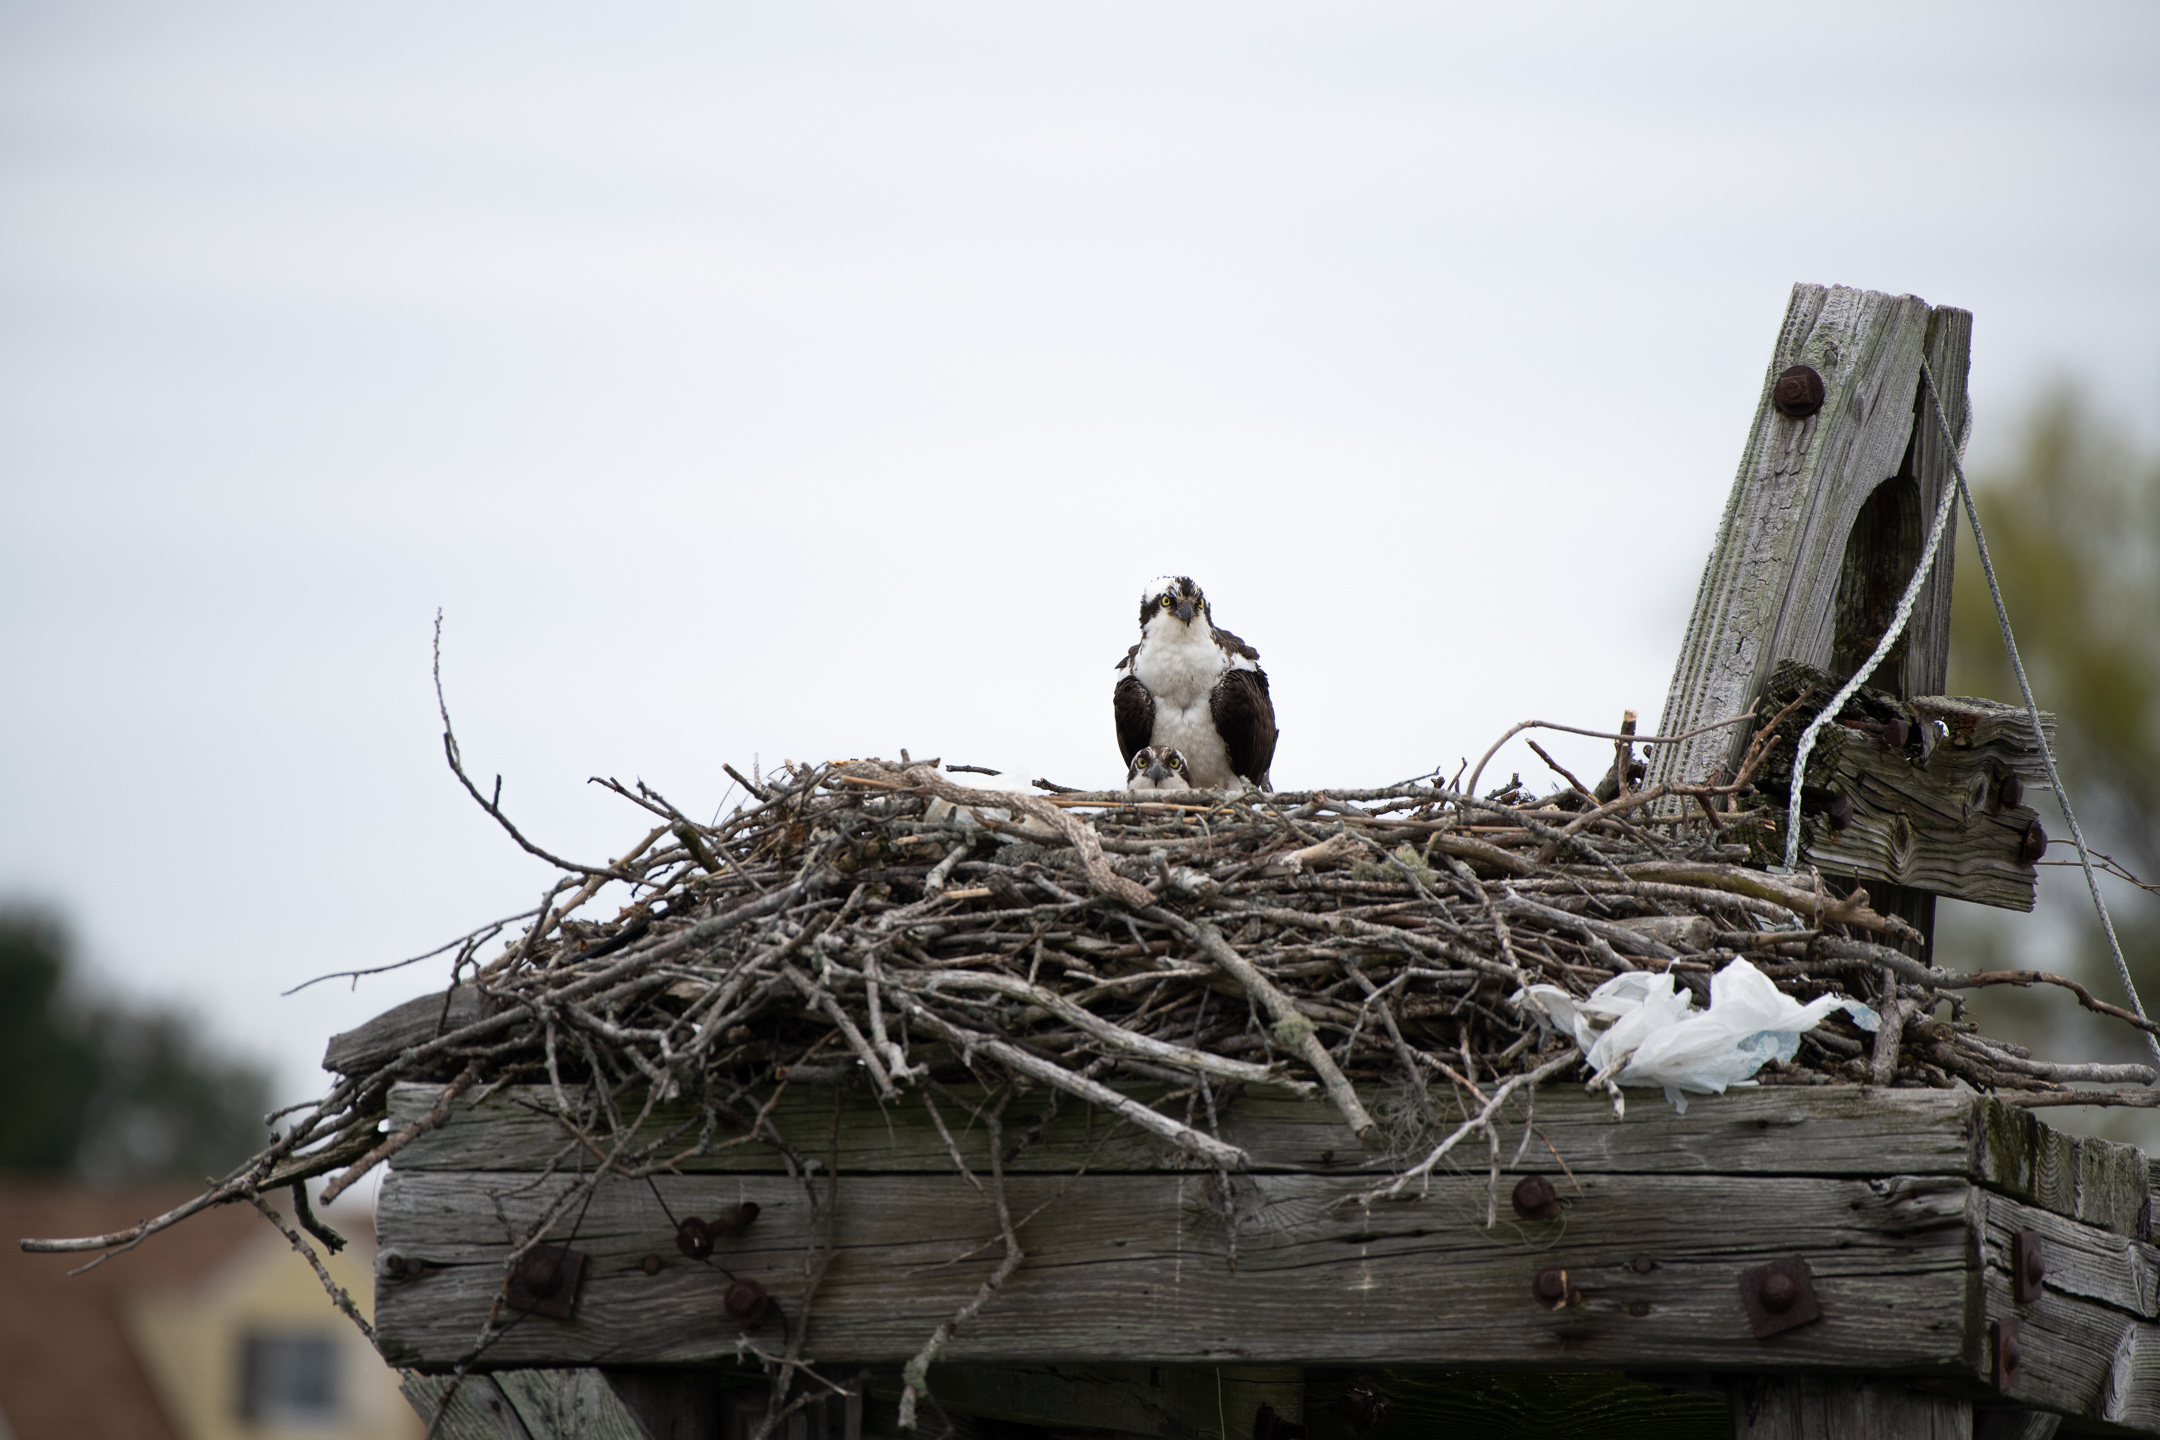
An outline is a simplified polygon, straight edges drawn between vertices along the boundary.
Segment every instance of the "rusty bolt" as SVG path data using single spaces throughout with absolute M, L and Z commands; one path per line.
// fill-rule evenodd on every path
M 1994 1354 L 1993 1383 L 1996 1390 L 2008 1390 L 2014 1385 L 2021 1359 L 2019 1324 L 2015 1317 L 2006 1316 L 1993 1321 Z
M 1639 1255 L 1631 1261 L 1631 1267 L 1637 1274 L 1645 1274 L 1649 1273 L 1657 1268 L 1657 1262 L 1651 1257 L 1647 1255 Z
M 1534 1174 L 1519 1181 L 1512 1192 L 1511 1204 L 1518 1216 L 1524 1220 L 1543 1221 L 1558 1218 L 1561 1212 L 1561 1206 L 1556 1190 L 1548 1179 Z
M 663 1262 L 658 1254 L 646 1254 L 639 1263 L 639 1268 L 649 1276 L 657 1275 L 663 1267 Z
M 705 1221 L 693 1216 L 682 1221 L 678 1227 L 676 1238 L 677 1245 L 682 1254 L 692 1259 L 703 1260 L 712 1252 L 712 1234 Z
M 1882 743 L 1892 751 L 1905 749 L 1910 737 L 1910 728 L 1904 718 L 1894 718 L 1884 723 L 1881 734 Z
M 536 1248 L 525 1255 L 520 1262 L 521 1280 L 526 1291 L 537 1300 L 555 1295 L 560 1289 L 563 1281 L 564 1261 L 559 1252 L 548 1248 Z
M 713 1238 L 734 1232 L 751 1224 L 761 1212 L 758 1203 L 746 1201 L 723 1211 L 707 1224 L 707 1229 Z
M 754 1326 L 764 1320 L 772 1308 L 772 1300 L 762 1285 L 754 1279 L 740 1278 L 730 1284 L 723 1297 L 723 1308 L 728 1317 L 746 1326 Z
M 2037 818 L 2027 826 L 2020 843 L 2018 857 L 2023 864 L 2033 864 L 2040 860 L 2046 852 L 2048 841 L 2045 831 Z
M 1537 1272 L 1533 1280 L 1533 1295 L 1550 1309 L 1559 1309 L 1570 1303 L 1575 1293 L 1569 1283 L 1567 1271 L 1559 1267 L 1547 1267 Z
M 566 1247 L 536 1246 L 525 1254 L 508 1277 L 503 1296 L 505 1302 L 513 1309 L 558 1319 L 572 1319 L 579 1282 L 586 1257 L 584 1253 Z
M 2022 802 L 2023 788 L 2022 780 L 2015 774 L 2007 772 L 2001 776 L 1998 789 L 1998 802 L 2003 809 L 2015 808 Z
M 1820 1318 L 1823 1311 L 1813 1288 L 1812 1271 L 1803 1257 L 1794 1256 L 1745 1271 L 1740 1276 L 1740 1291 L 1754 1335 L 1760 1340 Z
M 1807 365 L 1794 365 L 1781 372 L 1774 385 L 1772 398 L 1774 407 L 1787 418 L 1800 419 L 1814 414 L 1822 407 L 1826 394 L 1826 387 L 1819 373 Z
M 1652 1308 L 1649 1302 L 1641 1300 L 1637 1300 L 1630 1303 L 1627 1308 L 1627 1312 L 1630 1316 L 1638 1318 L 1646 1317 L 1650 1313 Z

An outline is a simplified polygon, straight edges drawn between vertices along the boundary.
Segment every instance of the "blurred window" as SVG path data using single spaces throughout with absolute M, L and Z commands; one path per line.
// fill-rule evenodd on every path
M 244 1337 L 241 1360 L 240 1412 L 243 1419 L 268 1424 L 322 1424 L 339 1418 L 336 1345 L 330 1336 L 300 1332 L 255 1332 Z

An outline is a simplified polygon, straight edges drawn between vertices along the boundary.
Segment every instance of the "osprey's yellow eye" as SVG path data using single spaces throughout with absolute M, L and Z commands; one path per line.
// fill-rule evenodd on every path
M 1167 764 L 1168 768 L 1173 771 L 1181 769 L 1183 765 L 1182 759 L 1178 756 L 1174 754 L 1168 757 Z
M 1160 606 L 1165 609 L 1170 609 L 1174 605 L 1171 596 L 1166 593 L 1160 597 Z

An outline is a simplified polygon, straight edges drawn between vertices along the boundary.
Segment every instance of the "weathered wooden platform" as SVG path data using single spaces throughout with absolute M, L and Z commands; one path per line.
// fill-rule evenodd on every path
M 2061 1135 L 2025 1112 L 1967 1092 L 1782 1086 L 1696 1099 L 1684 1117 L 1643 1091 L 1616 1122 L 1605 1101 L 1564 1086 L 1538 1100 L 1530 1146 L 1502 1171 L 1496 1223 L 1487 1228 L 1487 1171 L 1442 1175 L 1414 1198 L 1360 1202 L 1387 1171 L 1322 1103 L 1255 1090 L 1229 1110 L 1223 1132 L 1255 1157 L 1226 1195 L 1214 1172 L 1181 1169 L 1148 1138 L 1097 1115 L 1063 1114 L 1008 1167 L 1007 1188 L 1028 1257 L 988 1309 L 956 1335 L 944 1360 L 966 1366 L 1178 1365 L 1588 1371 L 1895 1376 L 1969 1401 L 2002 1399 L 2125 1433 L 2160 1433 L 2160 1256 L 2150 1241 L 2149 1165 L 2137 1149 Z M 524 1314 L 486 1353 L 485 1368 L 733 1364 L 746 1330 L 722 1312 L 723 1271 L 677 1253 L 675 1220 L 754 1200 L 760 1218 L 716 1244 L 715 1264 L 764 1284 L 820 1363 L 896 1365 L 974 1293 L 1002 1253 L 991 1203 L 958 1174 L 925 1112 L 799 1087 L 774 1112 L 786 1133 L 832 1141 L 838 1174 L 830 1266 L 806 1317 L 801 1292 L 819 1234 L 802 1185 L 773 1147 L 751 1143 L 683 1161 L 681 1175 L 609 1182 L 550 1237 L 585 1257 L 568 1318 Z M 387 1359 L 423 1369 L 452 1367 L 471 1346 L 502 1284 L 506 1254 L 589 1156 L 554 1117 L 546 1086 L 502 1092 L 404 1149 L 381 1197 L 377 1324 Z M 1821 1318 L 1759 1338 L 1742 1291 L 1750 1271 L 1796 1256 L 1810 1272 Z M 1507 1194 L 1524 1174 L 1548 1175 L 1563 1201 L 1558 1219 L 1518 1219 Z M 2038 1298 L 2019 1302 L 2013 1277 L 2019 1235 L 2044 1258 Z M 393 1096 L 393 1123 L 424 1114 L 439 1088 L 403 1085 Z M 1566 1304 L 1548 1306 L 1533 1286 L 1545 1271 L 1565 1270 Z M 1024 1100 L 1007 1111 L 1007 1135 L 1023 1134 L 1036 1118 Z M 971 1165 L 989 1166 L 980 1132 L 958 1136 Z M 2014 1329 L 2015 1369 L 1998 1373 L 2005 1324 Z M 1228 1211 L 1237 1215 L 1237 1267 L 1229 1268 Z

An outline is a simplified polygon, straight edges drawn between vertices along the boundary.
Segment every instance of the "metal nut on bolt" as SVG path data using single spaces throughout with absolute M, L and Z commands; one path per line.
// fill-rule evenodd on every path
M 2018 854 L 2020 862 L 2028 865 L 2037 863 L 2045 854 L 2048 843 L 2047 835 L 2039 820 L 2035 819 L 2028 826 L 2021 839 Z
M 1787 1272 L 1774 1270 L 1763 1277 L 1758 1288 L 1758 1297 L 1763 1309 L 1779 1315 L 1789 1312 L 1800 1297 L 1800 1288 L 1793 1276 Z
M 711 1254 L 712 1248 L 712 1234 L 706 1222 L 694 1216 L 685 1219 L 679 1224 L 676 1235 L 677 1248 L 686 1256 L 693 1259 L 702 1260 Z
M 1741 1295 L 1755 1338 L 1763 1339 L 1820 1318 L 1823 1312 L 1815 1291 L 1811 1269 L 1803 1257 L 1795 1256 L 1745 1271 L 1740 1276 Z
M 1819 373 L 1808 365 L 1794 365 L 1781 372 L 1773 385 L 1772 404 L 1781 414 L 1794 419 L 1805 418 L 1819 411 L 1826 397 L 1826 387 Z
M 1538 1271 L 1533 1279 L 1533 1295 L 1540 1303 L 1553 1310 L 1564 1308 L 1574 1303 L 1579 1297 L 1579 1291 L 1571 1285 L 1567 1271 L 1560 1267 L 1548 1267 Z
M 730 1284 L 723 1297 L 723 1309 L 729 1318 L 747 1327 L 753 1327 L 765 1320 L 773 1308 L 773 1300 L 760 1282 L 749 1278 L 740 1278 Z
M 426 1262 L 418 1257 L 404 1255 L 391 1251 L 384 1251 L 378 1253 L 377 1264 L 378 1272 L 386 1278 L 397 1280 L 414 1279 L 423 1274 L 427 1268 Z
M 2014 1386 L 2021 1359 L 2019 1323 L 2015 1317 L 2004 1316 L 1993 1322 L 1993 1362 L 1992 1381 L 1994 1388 L 2000 1391 L 2010 1389 Z
M 526 1252 L 508 1278 L 504 1298 L 510 1308 L 557 1319 L 572 1318 L 578 1286 L 586 1258 L 583 1252 L 564 1247 L 536 1246 Z
M 1561 1212 L 1560 1200 L 1552 1183 L 1546 1177 L 1534 1175 L 1520 1180 L 1514 1188 L 1511 1197 L 1511 1205 L 1517 1215 L 1524 1220 L 1545 1221 L 1558 1218 Z

